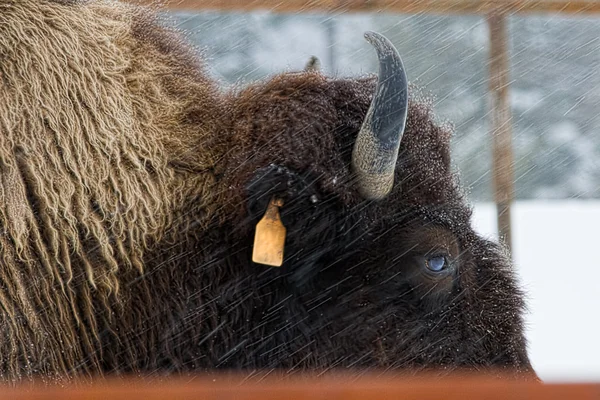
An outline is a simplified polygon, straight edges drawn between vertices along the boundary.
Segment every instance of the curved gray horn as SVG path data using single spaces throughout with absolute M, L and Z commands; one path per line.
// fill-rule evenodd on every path
M 352 165 L 355 172 L 360 193 L 367 199 L 381 199 L 388 195 L 392 188 L 394 179 L 394 172 L 400 144 L 405 127 L 408 109 L 408 82 L 402 61 L 396 49 L 388 39 L 376 32 L 365 32 L 365 38 L 376 49 L 379 60 L 379 77 L 376 91 L 355 143 L 352 155 Z

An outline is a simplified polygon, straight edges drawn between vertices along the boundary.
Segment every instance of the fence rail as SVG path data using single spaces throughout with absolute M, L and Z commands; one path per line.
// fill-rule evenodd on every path
M 150 400 L 177 399 L 228 400 L 306 400 L 310 399 L 335 400 L 418 400 L 448 400 L 479 399 L 498 400 L 502 399 L 557 400 L 598 400 L 600 396 L 600 384 L 560 384 L 546 385 L 535 383 L 523 383 L 484 379 L 462 379 L 404 380 L 396 378 L 364 377 L 359 379 L 334 377 L 312 377 L 308 376 L 292 379 L 265 379 L 238 377 L 218 377 L 164 380 L 158 383 L 154 383 L 137 380 L 129 381 L 125 380 L 97 383 L 91 385 L 67 386 L 0 388 L 0 397 L 15 400 L 94 400 L 98 399 L 123 400 L 139 399 Z
M 265 10 L 294 13 L 301 12 L 366 12 L 425 13 L 458 14 L 472 13 L 487 14 L 491 12 L 512 13 L 541 13 L 554 12 L 574 14 L 600 14 L 600 1 L 596 0 L 246 0 L 133 0 L 142 4 L 161 4 L 170 9 L 177 10 L 221 10 L 236 11 Z

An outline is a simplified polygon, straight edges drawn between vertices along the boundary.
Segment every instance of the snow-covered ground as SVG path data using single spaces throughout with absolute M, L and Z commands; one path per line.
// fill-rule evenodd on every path
M 512 210 L 513 238 L 514 242 L 513 255 L 521 281 L 528 294 L 529 313 L 527 317 L 530 356 L 534 366 L 541 378 L 547 381 L 600 381 L 600 200 L 546 201 L 518 201 Z M 497 237 L 494 203 L 480 203 L 475 205 L 474 224 L 479 232 L 488 237 Z

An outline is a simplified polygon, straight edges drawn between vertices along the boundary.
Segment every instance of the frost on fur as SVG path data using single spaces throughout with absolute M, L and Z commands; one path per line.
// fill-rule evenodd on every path
M 470 210 L 450 169 L 449 130 L 435 123 L 429 103 L 411 97 L 391 193 L 381 201 L 366 201 L 357 190 L 351 163 L 352 148 L 372 100 L 377 77 L 332 79 L 315 70 L 284 74 L 224 93 L 207 77 L 201 59 L 172 31 L 161 26 L 150 11 L 113 1 L 0 0 L 0 287 L 0 373 L 6 380 L 37 376 L 62 379 L 118 373 L 179 372 L 224 368 L 328 369 L 337 367 L 419 370 L 491 369 L 534 377 L 527 355 L 522 323 L 523 299 L 503 249 L 476 236 L 470 225 Z M 279 270 L 250 262 L 254 228 L 274 195 L 284 200 L 281 217 L 287 229 L 284 265 Z M 432 259 L 437 267 L 447 265 L 442 275 L 431 272 Z

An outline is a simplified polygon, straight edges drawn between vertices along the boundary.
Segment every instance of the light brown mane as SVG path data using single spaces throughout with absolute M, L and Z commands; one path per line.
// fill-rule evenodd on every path
M 189 173 L 211 168 L 218 156 L 197 157 L 198 145 L 207 131 L 182 122 L 192 109 L 202 108 L 216 89 L 200 76 L 191 56 L 162 28 L 155 27 L 149 14 L 123 4 L 103 1 L 78 5 L 28 0 L 16 2 L 0 2 L 0 189 L 1 262 L 0 273 L 0 336 L 0 370 L 18 370 L 24 354 L 43 361 L 26 372 L 66 373 L 83 358 L 89 361 L 74 368 L 97 369 L 100 361 L 98 337 L 121 304 L 120 283 L 132 271 L 142 272 L 144 252 L 165 233 L 171 218 L 170 210 L 181 208 L 190 188 L 212 184 L 212 174 L 199 174 L 185 186 L 181 185 Z

